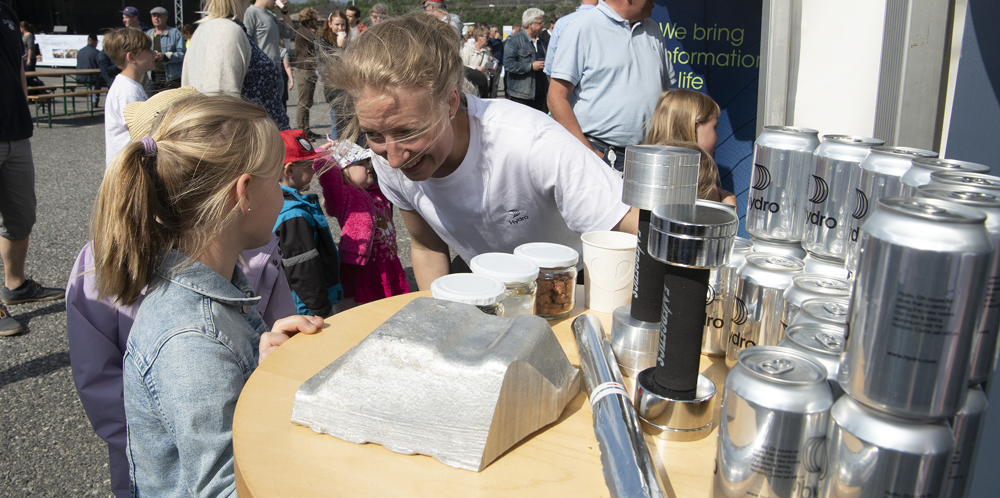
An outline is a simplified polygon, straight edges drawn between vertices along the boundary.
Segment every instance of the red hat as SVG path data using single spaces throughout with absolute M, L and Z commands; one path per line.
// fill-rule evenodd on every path
M 291 129 L 280 132 L 285 146 L 285 157 L 284 164 L 300 161 L 314 159 L 321 156 L 322 152 L 316 152 L 305 134 L 302 130 Z

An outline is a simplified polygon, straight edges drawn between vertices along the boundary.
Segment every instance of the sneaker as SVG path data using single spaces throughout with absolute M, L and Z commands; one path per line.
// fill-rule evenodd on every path
M 0 336 L 9 336 L 21 333 L 23 330 L 22 326 L 10 316 L 5 306 L 0 303 Z
M 47 301 L 56 300 L 64 298 L 65 289 L 43 287 L 37 282 L 29 278 L 21 286 L 13 290 L 8 289 L 4 286 L 0 291 L 2 295 L 2 302 L 9 305 L 43 301 Z

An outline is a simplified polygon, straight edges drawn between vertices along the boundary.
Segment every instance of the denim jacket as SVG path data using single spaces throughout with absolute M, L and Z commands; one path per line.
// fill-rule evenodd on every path
M 508 38 L 503 49 L 503 65 L 507 75 L 507 94 L 514 97 L 524 99 L 534 99 L 536 90 L 536 76 L 537 72 L 532 70 L 531 65 L 537 59 L 536 50 L 526 32 L 522 30 Z M 545 57 L 546 49 L 545 43 L 540 37 L 537 41 L 539 56 Z
M 184 57 L 186 50 L 184 37 L 178 29 L 171 27 L 167 27 L 166 33 L 161 36 L 161 52 L 165 54 L 164 69 L 168 81 L 179 80 L 181 77 Z M 146 32 L 152 42 L 156 33 L 154 28 Z
M 260 336 L 267 329 L 255 306 L 259 300 L 240 268 L 235 266 L 232 280 L 228 281 L 211 269 L 196 261 L 186 267 L 180 266 L 188 257 L 171 249 L 161 258 L 156 276 L 137 314 L 127 344 L 123 365 L 125 411 L 127 420 L 127 452 L 130 468 L 132 496 L 235 496 L 232 426 L 235 408 L 240 392 L 257 365 Z

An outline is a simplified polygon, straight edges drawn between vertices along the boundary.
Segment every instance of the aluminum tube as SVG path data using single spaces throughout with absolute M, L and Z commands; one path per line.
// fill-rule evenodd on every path
M 663 492 L 636 413 L 629 399 L 625 395 L 611 394 L 599 398 L 592 406 L 595 433 L 598 441 L 606 484 L 612 497 L 664 497 Z M 596 387 L 613 382 L 622 385 L 623 379 L 610 344 L 607 340 L 600 321 L 593 315 L 584 314 L 574 319 L 572 327 L 579 353 L 584 382 L 588 394 L 592 394 Z

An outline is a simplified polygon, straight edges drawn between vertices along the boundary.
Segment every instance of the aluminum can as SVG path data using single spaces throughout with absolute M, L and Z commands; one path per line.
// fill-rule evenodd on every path
M 805 273 L 820 274 L 836 278 L 850 279 L 850 275 L 845 267 L 844 261 L 811 254 L 807 254 L 803 260 L 805 264 Z
M 920 186 L 932 183 L 931 174 L 938 171 L 951 172 L 989 174 L 990 170 L 989 166 L 971 162 L 940 158 L 921 158 L 912 160 L 910 167 L 901 178 L 903 185 L 902 195 L 907 197 L 916 196 L 916 189 Z
M 753 251 L 761 253 L 778 254 L 789 257 L 802 259 L 806 256 L 806 252 L 798 241 L 787 241 L 771 239 L 767 239 L 751 236 L 751 240 L 753 244 Z
M 765 345 L 776 346 L 782 338 L 783 332 L 781 321 L 784 310 L 783 292 L 791 283 L 793 277 L 802 272 L 804 265 L 801 259 L 774 254 L 762 253 L 751 253 L 737 272 L 737 277 L 733 310 L 732 326 L 727 345 L 726 362 L 730 368 L 736 364 L 739 352 L 746 348 Z
M 997 352 L 998 334 L 1000 327 L 1000 250 L 995 250 L 992 258 L 985 298 L 976 330 L 971 361 L 969 385 L 976 385 L 986 381 L 989 374 L 993 369 Z M 934 198 L 949 201 L 982 211 L 986 214 L 986 228 L 989 233 L 995 248 L 1000 248 L 1000 191 L 995 195 L 956 185 L 935 185 L 923 185 L 918 188 L 918 197 Z
M 985 413 L 988 407 L 987 398 L 981 386 L 974 386 L 969 389 L 965 404 L 960 412 L 950 419 L 950 424 L 955 441 L 955 446 L 946 477 L 944 498 L 965 498 L 965 489 L 969 482 L 974 461 L 976 445 L 980 437 L 985 419 Z
M 787 328 L 799 313 L 802 304 L 809 299 L 829 297 L 841 297 L 846 298 L 850 296 L 852 282 L 843 279 L 814 274 L 804 273 L 793 277 L 791 285 L 784 291 L 783 296 L 785 302 L 782 320 L 782 327 Z
M 804 301 L 801 306 L 799 312 L 790 323 L 791 326 L 808 323 L 822 324 L 836 327 L 840 329 L 842 334 L 846 334 L 850 300 L 843 298 L 815 298 Z
M 958 185 L 976 188 L 988 192 L 1000 191 L 1000 177 L 986 174 L 959 172 L 944 171 L 942 172 L 933 172 L 931 175 L 931 183 L 936 183 Z
M 721 410 L 714 497 L 779 497 L 784 498 L 816 496 L 819 479 L 825 468 L 825 438 L 833 397 L 826 379 L 826 369 L 814 360 L 796 351 L 777 347 L 757 347 L 741 351 L 737 364 L 726 377 Z
M 746 218 L 746 230 L 752 235 L 776 240 L 797 241 L 801 240 L 804 224 L 807 182 L 815 168 L 814 150 L 819 146 L 818 130 L 781 126 L 765 126 L 755 143 L 754 158 L 754 168 L 751 176 Z
M 827 369 L 827 380 L 830 385 L 835 401 L 844 393 L 837 380 L 840 357 L 843 347 L 844 340 L 842 328 L 823 324 L 811 323 L 806 323 L 789 327 L 786 331 L 786 337 L 778 346 L 789 348 L 804 354 L 822 364 Z
M 738 270 L 754 245 L 747 239 L 736 236 L 728 265 L 710 270 L 709 285 L 709 294 L 707 298 L 706 321 L 703 335 L 702 354 L 707 356 L 722 357 L 726 355 L 726 346 L 732 324 L 733 302 Z
M 860 165 L 861 172 L 860 181 L 856 191 L 854 210 L 848 220 L 847 247 L 845 254 L 845 266 L 850 275 L 856 270 L 857 258 L 857 242 L 860 229 L 874 204 L 879 198 L 902 195 L 903 185 L 901 178 L 911 167 L 913 160 L 924 158 L 937 158 L 937 152 L 909 147 L 883 147 L 873 147 Z
M 872 138 L 840 135 L 825 135 L 822 142 L 814 153 L 816 157 L 816 166 L 811 180 L 808 185 L 807 195 L 805 228 L 801 244 L 808 252 L 836 259 L 844 259 L 846 249 L 847 225 L 856 203 L 857 188 L 860 183 L 860 163 L 868 155 L 870 147 L 883 145 L 884 141 Z
M 841 396 L 831 409 L 830 426 L 826 442 L 828 454 L 826 471 L 820 481 L 820 497 L 830 498 L 940 497 L 948 466 L 955 443 L 949 426 L 942 421 L 922 423 L 873 411 L 847 396 Z
M 883 197 L 861 231 L 861 255 L 850 308 L 847 338 L 838 379 L 846 393 L 859 402 L 881 411 L 912 419 L 944 419 L 958 412 L 965 400 L 970 370 L 970 355 L 985 292 L 994 249 L 985 226 L 986 214 L 950 202 L 934 199 Z

